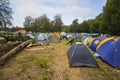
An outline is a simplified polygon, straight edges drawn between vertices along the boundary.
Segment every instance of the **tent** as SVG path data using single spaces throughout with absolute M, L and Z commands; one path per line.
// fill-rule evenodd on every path
M 45 42 L 47 39 L 47 35 L 43 33 L 38 33 L 37 36 L 36 42 Z
M 48 38 L 49 41 L 55 43 L 59 43 L 60 42 L 60 38 L 59 40 L 56 36 L 53 35 L 50 35 Z
M 82 42 L 89 36 L 82 36 L 81 40 Z
M 85 37 L 83 41 L 82 40 L 83 44 L 88 45 L 88 44 L 91 38 L 92 40 L 92 37 L 91 37 Z
M 52 33 L 56 36 L 54 37 L 57 37 L 59 40 L 61 36 L 59 36 L 61 35 L 57 32 Z
M 90 40 L 89 45 L 89 46 L 91 49 L 92 50 L 96 52 L 96 49 L 98 45 L 104 38 L 105 37 L 96 37 L 98 38 L 94 38 Z
M 109 64 L 113 67 L 118 68 L 120 68 L 120 38 L 114 39 L 110 38 L 106 38 L 108 39 L 105 39 L 101 42 L 97 48 L 97 52 L 100 56 L 102 60 L 103 60 Z
M 74 38 L 71 34 L 67 34 L 67 39 L 70 40 Z
M 68 56 L 70 67 L 93 67 L 97 68 L 100 66 L 98 64 L 92 55 L 90 51 L 86 46 L 79 42 L 78 44 L 78 42 L 74 44 L 69 48 L 67 55 L 68 53 Z

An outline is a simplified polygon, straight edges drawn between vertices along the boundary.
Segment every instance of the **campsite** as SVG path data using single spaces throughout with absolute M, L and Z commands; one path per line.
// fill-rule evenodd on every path
M 67 54 L 68 50 L 71 46 L 72 45 L 67 45 L 65 44 L 69 41 L 65 40 L 60 41 L 62 42 L 56 43 L 57 42 L 53 43 L 53 42 L 48 45 L 50 46 L 42 45 L 43 46 L 39 45 L 40 46 L 27 47 L 10 58 L 4 65 L 0 66 L 0 80 L 84 80 L 82 79 L 89 80 L 107 80 L 105 79 L 112 80 L 119 80 L 120 72 L 120 71 L 110 66 L 110 65 L 103 61 L 99 58 L 95 57 L 95 59 L 99 65 L 99 68 L 82 67 L 70 67 L 69 62 L 69 60 Z M 36 44 L 35 42 L 33 45 Z
M 0 80 L 120 80 L 120 0 L 0 0 Z

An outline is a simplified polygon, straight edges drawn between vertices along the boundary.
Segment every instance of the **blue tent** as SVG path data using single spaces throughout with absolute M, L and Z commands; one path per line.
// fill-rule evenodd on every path
M 40 34 L 37 34 L 37 37 L 36 42 L 44 42 L 48 39 L 47 38 L 46 34 L 42 33 L 38 33 Z
M 96 49 L 98 45 L 104 38 L 105 37 L 98 37 L 94 39 L 89 46 L 92 50 L 96 52 Z
M 116 68 L 120 68 L 120 38 L 116 39 L 118 40 L 111 39 L 107 41 L 104 40 L 104 43 L 100 46 L 99 47 L 97 51 L 98 55 L 99 54 L 101 58 L 102 59 L 112 66 Z

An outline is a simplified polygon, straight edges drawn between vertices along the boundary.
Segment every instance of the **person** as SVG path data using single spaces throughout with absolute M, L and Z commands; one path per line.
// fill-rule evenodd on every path
M 71 38 L 66 44 L 66 45 L 70 44 L 71 46 L 74 42 L 74 38 Z
M 65 40 L 63 39 L 68 40 L 65 32 L 61 32 L 60 34 L 61 38 L 61 40 Z

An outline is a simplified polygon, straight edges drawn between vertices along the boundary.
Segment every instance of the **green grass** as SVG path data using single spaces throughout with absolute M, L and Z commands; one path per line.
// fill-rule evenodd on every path
M 37 63 L 38 63 L 40 67 L 47 69 L 49 68 L 50 64 L 50 62 L 46 59 L 38 59 Z
M 61 43 L 57 44 L 55 44 L 51 43 L 49 48 L 47 48 L 44 50 L 29 50 L 25 49 L 18 54 L 14 57 L 12 57 L 10 61 L 5 65 L 1 67 L 0 72 L 0 80 L 8 80 L 6 79 L 15 80 L 58 80 L 58 78 L 60 77 L 64 80 L 120 80 L 120 71 L 115 69 L 108 65 L 104 62 L 98 58 L 96 58 L 97 61 L 100 67 L 101 68 L 80 68 L 82 67 L 76 68 L 71 68 L 67 65 L 69 65 L 67 55 L 67 51 L 70 46 L 69 45 L 65 45 L 67 41 L 62 41 Z M 60 70 L 61 72 L 60 76 L 58 77 L 58 74 Z M 38 46 L 37 46 L 38 48 L 40 47 Z

